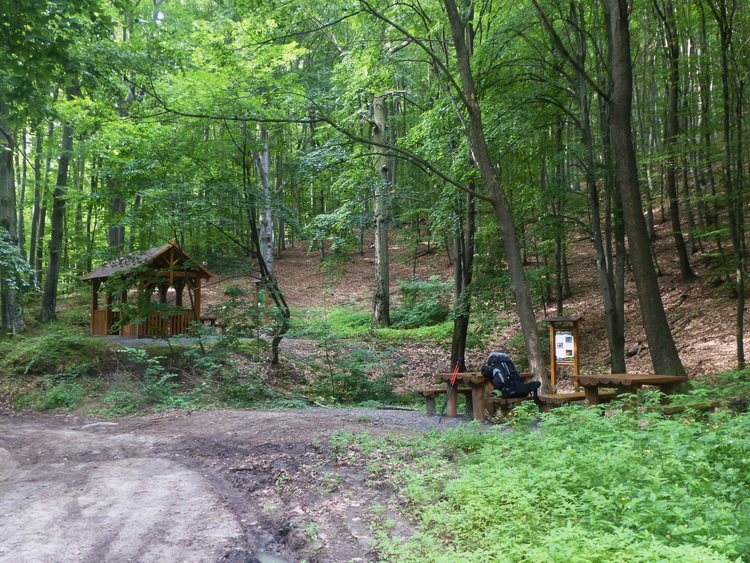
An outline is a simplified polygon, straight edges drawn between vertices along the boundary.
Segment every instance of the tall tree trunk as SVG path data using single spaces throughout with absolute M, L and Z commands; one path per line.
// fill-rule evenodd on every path
M 454 236 L 454 309 L 455 313 L 454 324 L 451 346 L 451 369 L 458 363 L 461 371 L 465 371 L 465 357 L 466 343 L 470 318 L 471 303 L 466 291 L 472 280 L 472 273 L 474 254 L 474 236 L 476 228 L 475 219 L 476 212 L 473 195 L 466 194 L 465 226 L 464 227 L 460 205 L 457 213 L 456 222 L 457 231 Z
M 740 80 L 737 86 L 736 118 L 735 125 L 737 133 L 736 168 L 737 172 L 735 180 L 736 187 L 734 193 L 734 216 L 732 229 L 735 234 L 735 247 L 739 249 L 734 253 L 738 263 L 737 270 L 737 292 L 736 325 L 737 359 L 738 369 L 742 370 L 746 368 L 744 344 L 745 289 L 746 267 L 745 236 L 744 231 L 745 218 L 743 190 L 744 176 L 743 126 L 744 108 L 744 81 Z
M 17 235 L 19 252 L 24 259 L 26 259 L 25 247 L 26 243 L 24 220 L 24 206 L 26 194 L 26 189 L 28 173 L 27 161 L 27 135 L 24 127 L 21 132 L 23 136 L 22 148 L 21 183 L 19 189 L 17 201 Z
M 277 235 L 276 244 L 276 257 L 281 259 L 282 251 L 286 250 L 286 234 L 285 236 L 286 226 L 285 219 L 283 214 L 277 214 L 276 219 L 276 231 Z M 283 169 L 282 165 L 283 161 L 281 155 L 277 155 L 275 159 L 275 178 L 274 191 L 280 199 L 284 185 L 283 179 Z
M 605 324 L 610 355 L 610 366 L 612 373 L 625 373 L 625 340 L 623 326 L 621 322 L 622 312 L 618 307 L 617 290 L 615 283 L 616 262 L 612 259 L 611 252 L 606 252 L 609 247 L 602 232 L 602 216 L 599 189 L 597 181 L 592 128 L 590 91 L 584 73 L 588 52 L 588 41 L 583 5 L 579 2 L 577 6 L 571 6 L 571 20 L 576 27 L 576 64 L 576 87 L 580 112 L 580 131 L 584 154 L 583 159 L 591 221 L 591 237 L 595 253 L 595 263 L 603 300 Z M 602 129 L 605 133 L 605 141 L 608 134 L 608 119 L 605 113 L 602 117 Z M 608 150 L 606 141 L 604 147 L 606 162 Z
M 485 138 L 482 116 L 473 78 L 468 51 L 466 47 L 464 25 L 454 0 L 443 0 L 450 24 L 459 73 L 462 86 L 462 100 L 469 117 L 469 140 L 473 156 L 489 194 L 493 208 L 499 224 L 511 281 L 511 289 L 515 298 L 517 312 L 521 325 L 531 369 L 534 373 L 535 378 L 542 381 L 542 392 L 551 392 L 551 384 L 537 328 L 536 319 L 528 284 L 523 267 L 522 251 L 515 223 L 506 193 L 501 185 L 497 167 L 491 158 Z
M 2 249 L 3 252 L 18 253 L 17 226 L 17 214 L 13 158 L 15 150 L 15 140 L 5 119 L 5 105 L 0 100 L 0 228 L 3 232 L 3 237 L 9 243 L 9 247 Z M 24 331 L 25 327 L 19 292 L 13 280 L 18 277 L 15 272 L 3 272 L 0 276 L 0 326 L 2 333 L 19 333 Z
M 726 203 L 733 248 L 733 264 L 735 272 L 735 291 L 737 296 L 736 319 L 736 353 L 738 369 L 744 369 L 746 362 L 744 348 L 745 278 L 744 241 L 744 214 L 741 189 L 738 182 L 741 164 L 738 168 L 736 179 L 732 170 L 734 161 L 732 135 L 732 108 L 730 86 L 730 66 L 729 55 L 732 50 L 733 21 L 737 6 L 735 0 L 712 0 L 708 2 L 719 28 L 720 38 L 720 59 L 722 94 L 724 154 L 723 171 Z M 736 104 L 741 108 L 741 101 Z M 737 159 L 742 161 L 739 154 Z
M 390 293 L 388 240 L 389 236 L 389 200 L 390 180 L 389 168 L 387 159 L 384 155 L 376 159 L 376 168 L 380 178 L 376 183 L 374 207 L 375 231 L 374 249 L 375 253 L 375 287 L 373 299 L 373 326 L 390 327 Z M 375 142 L 384 146 L 387 142 L 386 122 L 387 118 L 386 111 L 385 96 L 376 96 L 373 101 L 373 112 L 374 126 L 373 137 Z
M 631 259 L 643 323 L 655 372 L 660 374 L 685 375 L 685 370 L 680 360 L 663 305 L 654 264 L 651 257 L 650 242 L 644 217 L 631 127 L 632 107 L 632 62 L 630 56 L 629 6 L 625 0 L 602 0 L 607 26 L 611 94 L 608 101 L 611 119 L 612 137 L 617 177 L 622 195 L 623 218 L 628 237 Z
M 666 183 L 668 198 L 670 220 L 676 249 L 679 260 L 681 279 L 685 281 L 693 281 L 696 276 L 690 265 L 687 247 L 682 233 L 676 175 L 678 164 L 677 152 L 678 148 L 679 120 L 678 110 L 679 106 L 679 46 L 676 26 L 674 20 L 674 11 L 671 0 L 665 0 L 663 12 L 656 1 L 655 5 L 664 25 L 669 72 L 668 97 L 665 140 L 667 156 L 666 161 Z
M 120 196 L 113 196 L 110 201 L 110 216 L 119 218 L 118 222 L 110 226 L 107 231 L 107 240 L 109 248 L 124 250 L 125 246 L 125 228 L 123 222 L 124 216 L 126 212 L 126 203 L 124 198 Z
M 259 173 L 261 186 L 260 211 L 260 228 L 259 230 L 261 250 L 266 267 L 270 275 L 273 275 L 274 246 L 274 224 L 271 203 L 270 172 L 270 156 L 268 130 L 264 128 L 260 132 L 260 140 L 262 147 L 261 151 L 256 155 L 256 166 Z
M 43 292 L 41 318 L 42 322 L 48 322 L 56 317 L 56 303 L 63 247 L 64 226 L 69 164 L 73 146 L 73 126 L 67 121 L 63 126 L 61 153 L 58 162 L 58 169 L 56 186 L 53 192 L 53 206 L 50 220 L 51 231 L 49 245 L 49 253 L 47 273 Z M 68 92 L 68 101 L 74 97 L 74 89 L 70 88 Z
M 33 168 L 34 180 L 34 185 L 33 206 L 31 222 L 31 231 L 29 245 L 29 265 L 34 270 L 38 237 L 38 229 L 42 189 L 42 161 L 43 139 L 40 128 L 37 128 L 35 132 L 35 151 Z

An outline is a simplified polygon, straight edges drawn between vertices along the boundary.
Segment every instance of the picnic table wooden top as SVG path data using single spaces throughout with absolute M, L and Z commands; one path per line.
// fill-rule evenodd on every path
M 476 384 L 486 382 L 480 371 L 468 371 L 466 372 L 458 372 L 456 375 L 456 380 L 465 383 L 472 383 Z M 442 372 L 434 374 L 436 382 L 450 382 L 453 377 L 453 372 Z
M 471 383 L 477 384 L 487 382 L 487 381 L 482 374 L 481 371 L 469 371 L 465 372 L 458 372 L 456 376 L 456 380 L 466 384 Z M 440 372 L 433 374 L 436 382 L 450 382 L 453 376 L 453 372 Z M 529 379 L 533 378 L 533 373 L 524 372 L 520 375 L 525 379 Z
M 598 375 L 580 375 L 573 377 L 583 386 L 590 386 L 607 387 L 608 385 L 622 387 L 636 387 L 644 385 L 664 386 L 677 384 L 688 380 L 687 376 L 680 376 L 649 374 L 603 374 Z

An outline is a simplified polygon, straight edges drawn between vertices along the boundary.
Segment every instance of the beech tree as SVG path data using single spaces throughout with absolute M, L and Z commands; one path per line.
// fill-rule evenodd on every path
M 408 221 L 416 240 L 426 230 L 456 242 L 443 247 L 455 264 L 456 303 L 481 285 L 494 288 L 492 308 L 516 307 L 532 370 L 545 376 L 535 313 L 554 298 L 557 312 L 567 307 L 566 249 L 573 236 L 584 234 L 592 239 L 614 371 L 624 371 L 625 232 L 655 372 L 682 372 L 660 295 L 652 248 L 664 220 L 678 250 L 683 236 L 691 246 L 680 251 L 683 278 L 691 265 L 706 263 L 688 253 L 715 249 L 737 299 L 738 364 L 743 364 L 744 260 L 744 78 L 747 67 L 735 40 L 748 26 L 748 9 L 731 0 L 654 0 L 645 7 L 626 1 L 518 4 L 445 0 L 406 5 L 379 0 L 345 3 L 308 0 L 264 4 L 162 1 L 131 4 L 84 0 L 39 3 L 17 0 L 18 12 L 3 14 L 0 48 L 7 63 L 0 72 L 6 146 L 33 152 L 34 197 L 5 199 L 29 241 L 19 241 L 38 271 L 46 270 L 45 316 L 54 317 L 56 261 L 65 284 L 83 267 L 128 247 L 140 249 L 174 239 L 191 247 L 193 256 L 220 259 L 227 238 L 244 243 L 231 252 L 254 254 L 253 228 L 264 241 L 264 268 L 270 272 L 286 241 L 307 241 L 329 263 L 367 249 L 362 235 L 374 222 Z M 80 115 L 58 112 L 73 73 L 81 70 Z M 456 308 L 453 356 L 459 356 L 473 310 Z M 45 187 L 65 172 L 63 137 L 74 141 L 65 187 L 60 180 L 54 199 Z M 388 298 L 387 267 L 378 270 L 377 294 Z M 49 38 L 50 50 L 25 38 L 30 32 Z M 491 262 L 495 279 L 487 284 L 482 268 Z M 551 17 L 546 23 L 535 8 L 543 4 Z M 382 116 L 387 111 L 387 127 L 371 128 Z M 476 212 L 478 238 L 470 240 Z M 487 233 L 499 228 L 502 244 Z M 388 247 L 380 236 L 380 257 Z
M 7 107 L 0 98 L 0 308 L 0 329 L 3 333 L 21 333 L 25 328 L 19 283 L 21 277 L 18 266 L 22 262 L 18 247 L 16 195 L 13 159 L 15 148 L 15 139 L 5 118 Z
M 650 243 L 642 206 L 635 149 L 633 143 L 631 126 L 632 108 L 632 64 L 630 50 L 630 21 L 631 7 L 626 0 L 602 0 L 607 26 L 610 91 L 606 101 L 610 112 L 611 133 L 616 165 L 618 184 L 622 194 L 623 216 L 628 237 L 630 254 L 644 327 L 648 341 L 653 365 L 656 373 L 672 375 L 687 375 L 681 362 L 665 312 L 650 249 Z

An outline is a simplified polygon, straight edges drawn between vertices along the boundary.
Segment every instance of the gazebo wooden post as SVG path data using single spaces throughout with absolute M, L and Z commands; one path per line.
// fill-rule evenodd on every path
M 178 308 L 183 306 L 183 296 L 185 285 L 185 278 L 175 279 L 174 285 L 175 291 L 175 304 Z
M 96 280 L 92 283 L 91 306 L 91 311 L 92 321 L 90 329 L 92 335 L 96 334 L 95 320 L 97 317 L 96 312 L 98 311 L 99 291 L 101 284 L 101 280 Z
M 197 276 L 193 278 L 194 290 L 194 296 L 193 303 L 194 311 L 195 319 L 194 317 L 195 322 L 201 322 L 201 318 L 200 314 L 201 310 L 201 287 L 202 279 Z
M 158 285 L 159 297 L 159 303 L 167 303 L 168 292 L 170 285 L 169 283 L 161 283 Z
M 114 315 L 112 307 L 114 302 L 114 299 L 112 293 L 108 291 L 106 294 L 105 317 L 105 334 L 110 334 L 112 328 L 114 324 Z

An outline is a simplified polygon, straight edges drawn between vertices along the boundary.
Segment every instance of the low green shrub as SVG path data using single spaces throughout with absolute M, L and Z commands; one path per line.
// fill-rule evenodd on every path
M 71 373 L 82 376 L 89 374 L 98 363 L 108 355 L 107 343 L 84 334 L 82 330 L 66 326 L 54 325 L 44 334 L 36 338 L 17 336 L 3 344 L 3 357 L 0 364 L 17 374 L 40 375 Z
M 398 368 L 398 362 L 394 363 L 390 357 L 391 351 L 378 352 L 368 348 L 354 348 L 333 351 L 330 349 L 331 343 L 324 341 L 322 345 L 323 349 L 319 359 L 323 361 L 318 366 L 322 373 L 311 386 L 311 393 L 327 401 L 350 403 L 360 403 L 364 401 L 379 401 L 388 402 L 394 399 L 392 380 Z
M 713 380 L 709 379 L 701 383 L 691 383 L 697 390 L 701 389 L 705 390 L 707 396 L 717 400 L 725 400 L 738 399 L 746 402 L 750 401 L 750 369 L 740 370 L 720 373 L 715 376 Z
M 478 425 L 424 436 L 430 456 L 421 448 L 419 457 L 395 474 L 399 488 L 410 500 L 409 508 L 420 530 L 408 539 L 383 540 L 377 545 L 383 559 L 406 562 L 469 561 L 637 561 L 750 561 L 750 415 L 712 415 L 706 423 L 687 417 L 667 419 L 656 412 L 624 411 L 601 417 L 601 410 L 576 406 L 559 408 L 539 418 L 534 405 L 521 406 L 515 423 L 488 430 Z
M 251 372 L 243 375 L 243 376 L 236 374 L 223 378 L 217 386 L 216 392 L 219 398 L 230 406 L 239 407 L 246 407 L 253 406 L 271 399 L 273 395 L 269 387 L 260 375 L 256 373 Z
M 27 393 L 20 393 L 14 397 L 13 404 L 14 408 L 47 411 L 62 409 L 68 410 L 73 409 L 81 404 L 87 393 L 83 386 L 77 382 L 62 382 L 64 383 L 52 384 L 48 387 L 31 391 Z
M 391 310 L 391 326 L 396 329 L 411 329 L 437 325 L 443 323 L 450 316 L 451 283 L 441 282 L 438 276 L 432 276 L 427 281 L 415 280 L 399 283 L 397 290 L 401 297 L 399 306 Z
M 451 339 L 453 331 L 453 321 L 449 320 L 440 324 L 416 328 L 408 329 L 383 328 L 374 329 L 373 333 L 385 342 L 399 343 L 408 342 L 418 342 L 443 343 Z

